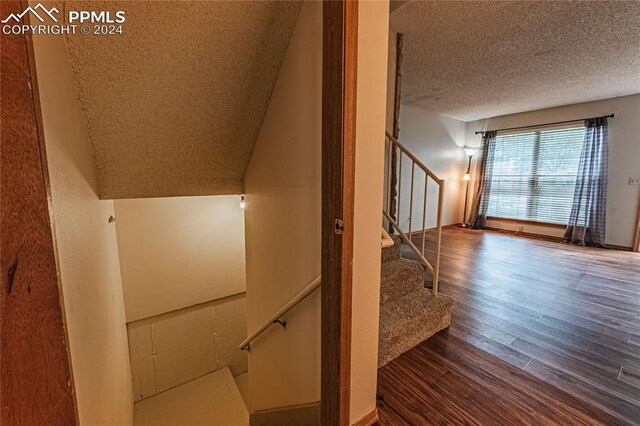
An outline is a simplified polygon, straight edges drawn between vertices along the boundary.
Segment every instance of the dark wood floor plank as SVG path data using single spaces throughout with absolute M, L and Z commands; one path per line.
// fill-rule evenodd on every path
M 381 424 L 408 424 L 415 425 L 438 424 L 479 424 L 484 425 L 507 424 L 511 425 L 528 424 L 588 425 L 599 424 L 623 424 L 609 414 L 578 399 L 462 340 L 445 331 L 438 334 L 379 370 L 378 391 L 385 401 L 378 405 Z M 446 365 L 448 371 L 434 382 L 428 383 L 416 379 L 429 370 L 434 363 Z M 424 361 L 418 365 L 412 362 L 412 368 L 400 372 L 399 367 L 408 362 L 410 358 L 417 356 Z
M 449 331 L 453 335 L 479 348 L 492 353 L 495 355 L 500 354 L 499 358 L 506 361 L 519 368 L 523 368 L 528 364 L 531 359 L 531 357 L 515 350 L 510 347 L 483 335 L 482 334 L 463 325 L 459 322 L 452 324 Z
M 565 355 L 559 351 L 543 347 L 527 341 L 518 337 L 511 346 L 516 350 L 559 370 L 572 375 L 600 390 L 601 392 L 610 394 L 616 397 L 627 401 L 632 404 L 636 404 L 640 407 L 640 388 L 633 386 L 618 379 L 620 372 L 620 367 L 612 374 L 605 368 L 599 368 L 593 364 L 587 363 L 577 358 Z
M 558 354 L 571 356 L 591 364 L 599 368 L 607 370 L 610 376 L 616 376 L 619 371 L 619 367 L 625 363 L 632 364 L 639 362 L 638 354 L 629 349 L 624 352 L 613 347 L 609 347 L 586 341 L 576 334 L 553 328 L 537 322 L 525 322 L 519 319 L 500 312 L 492 312 L 488 309 L 484 309 L 478 305 L 473 306 L 467 305 L 465 301 L 458 299 L 458 305 L 465 310 L 465 315 L 478 321 L 509 332 L 529 342 L 534 343 L 551 350 L 555 350 Z M 501 357 L 500 353 L 492 352 L 497 356 Z
M 405 389 L 423 387 L 392 416 L 393 406 L 387 399 L 380 415 L 382 424 L 492 424 L 500 423 L 487 405 L 487 395 L 512 410 L 500 424 L 534 424 L 538 423 L 575 424 L 581 421 L 608 424 L 640 424 L 640 254 L 613 250 L 589 248 L 495 232 L 448 228 L 443 231 L 440 279 L 440 291 L 455 298 L 450 330 L 433 337 L 382 369 L 379 389 L 393 392 L 396 369 L 402 374 L 413 374 L 413 381 L 405 382 Z M 436 233 L 429 231 L 426 235 L 427 258 L 433 259 Z M 521 399 L 529 395 L 537 417 L 527 418 L 528 407 Z M 442 405 L 441 400 L 455 399 L 455 391 L 459 395 L 457 399 L 474 401 L 468 404 L 459 401 Z M 403 412 L 410 409 L 429 410 L 414 417 Z M 524 388 L 526 393 L 512 392 L 510 386 Z M 416 257 L 403 246 L 403 257 Z M 412 401 L 421 398 L 421 392 L 428 393 L 427 401 Z M 421 236 L 413 236 L 414 243 L 421 246 Z M 421 374 L 425 377 L 423 385 L 417 385 Z M 439 406 L 437 415 L 430 412 Z M 506 393 L 513 396 L 505 401 Z
M 589 403 L 616 417 L 616 421 L 610 420 L 610 424 L 638 424 L 638 420 L 640 413 L 637 406 L 604 393 L 575 377 L 562 372 L 546 365 L 534 359 L 526 368 L 526 371 L 548 383 L 556 386 L 564 391 L 569 393 L 582 400 L 588 400 Z

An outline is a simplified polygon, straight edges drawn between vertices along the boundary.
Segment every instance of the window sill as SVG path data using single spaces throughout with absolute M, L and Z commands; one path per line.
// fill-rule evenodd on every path
M 509 222 L 521 224 L 526 224 L 540 226 L 555 228 L 561 229 L 565 229 L 567 225 L 560 224 L 556 223 L 552 223 L 536 221 L 516 219 L 491 216 L 487 216 L 487 220 L 492 220 L 505 222 Z

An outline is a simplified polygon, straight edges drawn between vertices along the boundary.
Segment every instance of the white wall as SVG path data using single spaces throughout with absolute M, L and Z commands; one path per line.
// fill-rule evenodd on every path
M 131 425 L 133 414 L 132 390 L 123 298 L 118 260 L 115 225 L 107 223 L 109 216 L 113 214 L 113 201 L 98 201 L 96 178 L 87 134 L 78 101 L 77 94 L 68 59 L 64 36 L 47 35 L 33 37 L 42 111 L 53 208 L 52 217 L 55 225 L 58 258 L 79 416 L 81 425 Z
M 461 223 L 466 181 L 461 180 L 466 170 L 468 158 L 463 149 L 465 138 L 465 122 L 428 112 L 424 110 L 402 105 L 400 113 L 400 124 L 399 141 L 413 153 L 421 162 L 441 179 L 445 180 L 443 206 L 443 225 Z M 411 163 L 405 155 L 402 166 L 401 189 L 398 220 L 404 231 L 408 231 L 409 223 L 411 184 Z M 413 212 L 412 231 L 422 230 L 422 222 L 425 174 L 416 167 L 414 175 Z M 428 182 L 426 228 L 436 227 L 438 187 L 430 178 Z
M 321 116 L 322 82 L 322 2 L 306 1 L 303 6 L 264 119 L 244 180 L 246 197 L 247 313 L 248 331 L 252 332 L 277 310 L 320 274 L 321 220 Z M 253 343 L 249 356 L 250 411 L 316 402 L 320 400 L 320 293 L 316 292 L 287 315 L 287 331 L 274 326 Z
M 640 200 L 640 187 L 627 185 L 629 177 L 640 177 L 640 94 L 622 97 L 504 116 L 471 122 L 467 124 L 466 140 L 468 145 L 480 145 L 481 135 L 475 135 L 475 131 L 482 130 L 522 126 L 596 116 L 615 114 L 615 118 L 609 119 L 609 164 L 606 243 L 626 247 L 631 247 L 636 217 L 637 207 Z M 523 231 L 558 236 L 564 234 L 561 229 L 539 226 L 523 225 Z M 517 224 L 498 221 L 488 221 L 487 226 L 508 229 L 517 229 Z
M 376 406 L 377 368 L 381 246 L 380 236 L 382 221 L 381 205 L 383 196 L 384 140 L 386 107 L 389 3 L 385 1 L 372 2 L 360 2 L 358 21 L 357 110 L 355 164 L 354 247 L 353 265 L 351 365 L 351 398 L 350 415 L 352 424 L 374 410 Z
M 228 365 L 235 376 L 247 370 L 247 356 L 236 347 L 246 336 L 244 217 L 239 196 L 204 196 L 119 200 L 115 201 L 116 225 L 130 348 L 134 398 L 139 401 Z

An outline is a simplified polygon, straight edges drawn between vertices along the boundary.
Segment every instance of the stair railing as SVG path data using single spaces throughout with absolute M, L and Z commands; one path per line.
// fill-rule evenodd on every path
M 314 280 L 288 302 L 277 311 L 257 329 L 246 338 L 238 347 L 242 350 L 249 350 L 252 342 L 274 324 L 280 324 L 286 331 L 286 326 L 287 324 L 283 317 L 285 315 L 296 306 L 321 286 L 321 276 L 319 276 Z
M 433 284 L 432 291 L 434 295 L 438 294 L 439 273 L 444 187 L 444 180 L 439 178 L 432 172 L 392 135 L 386 132 L 385 145 L 385 197 L 383 211 L 384 215 L 391 225 L 417 256 L 420 261 L 429 269 L 433 276 Z M 435 232 L 435 254 L 433 264 L 426 258 L 425 253 L 427 214 L 427 200 L 429 181 L 435 182 L 438 187 L 437 212 Z M 422 237 L 419 249 L 411 239 L 413 232 L 414 188 L 416 167 L 424 172 L 424 189 L 422 211 L 422 229 L 416 233 Z M 410 161 L 411 172 L 410 179 L 408 229 L 406 233 L 400 224 L 402 192 L 402 164 L 405 157 Z M 397 181 L 395 188 L 397 195 L 397 211 L 391 213 L 392 197 L 392 180 L 391 171 L 394 151 L 396 153 L 397 165 Z

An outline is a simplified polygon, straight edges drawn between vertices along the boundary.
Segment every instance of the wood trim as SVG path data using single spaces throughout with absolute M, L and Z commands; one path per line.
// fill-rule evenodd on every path
M 605 244 L 606 248 L 622 251 L 633 251 L 633 248 L 630 246 L 624 246 L 609 244 Z
M 263 410 L 250 413 L 250 419 L 249 424 L 252 426 L 271 426 L 280 425 L 284 426 L 288 425 L 292 426 L 297 425 L 313 426 L 320 425 L 320 402 L 311 402 L 313 403 L 302 404 L 294 406 L 283 407 L 267 410 Z
M 2 196 L 0 205 L 2 250 L 0 254 L 2 273 L 0 292 L 0 334 L 3 352 L 0 364 L 0 424 L 54 424 L 77 425 L 78 419 L 59 279 L 55 243 L 51 217 L 51 201 L 32 40 L 24 35 L 3 35 L 1 47 L 1 89 L 3 94 L 1 106 L 0 183 Z M 0 14 L 19 13 L 29 5 L 23 1 L 2 1 L 0 5 Z
M 512 231 L 499 228 L 491 227 L 485 227 L 485 230 L 492 231 L 514 236 L 518 236 L 532 239 L 543 240 L 547 241 L 554 242 L 564 243 L 564 239 L 560 237 L 538 234 L 516 231 Z M 632 251 L 632 247 L 618 245 L 606 244 L 605 249 L 609 249 L 623 251 Z
M 496 221 L 516 223 L 526 225 L 530 225 L 541 226 L 559 229 L 566 229 L 567 225 L 552 223 L 527 220 L 507 218 L 496 217 L 492 216 L 488 216 L 486 220 L 492 220 Z
M 411 238 L 418 236 L 422 236 L 423 230 L 416 230 L 407 235 Z M 449 225 L 444 225 L 443 224 L 442 229 L 447 229 L 456 228 L 460 226 L 460 224 L 447 224 Z M 436 227 L 430 227 L 432 228 L 427 228 L 424 230 L 425 232 L 434 231 L 436 230 Z
M 342 426 L 349 424 L 350 410 L 351 303 L 352 282 L 354 179 L 355 161 L 357 50 L 358 0 L 323 2 L 323 92 L 322 115 L 322 251 L 321 270 L 323 283 L 321 301 L 321 424 Z M 342 219 L 344 227 L 342 234 L 335 233 L 337 219 Z
M 553 242 L 560 242 L 560 243 L 564 242 L 564 238 L 560 237 L 538 234 L 524 232 L 507 230 L 499 228 L 491 227 L 485 227 L 485 230 L 492 231 L 514 236 L 519 236 L 533 239 L 542 240 Z
M 640 202 L 639 200 L 638 207 L 637 218 L 632 247 L 632 251 L 636 252 L 640 252 Z
M 397 141 L 399 138 L 399 119 L 401 96 L 402 72 L 401 72 L 403 56 L 403 35 L 397 32 L 396 41 L 396 54 L 394 92 L 394 99 L 392 125 L 392 135 Z M 396 188 L 398 180 L 397 159 L 397 150 L 394 149 L 390 151 L 391 160 L 389 173 L 390 177 L 389 214 L 393 220 L 396 220 L 397 200 L 397 190 Z M 395 230 L 389 222 L 388 229 L 390 234 L 394 234 Z M 391 148 L 391 143 L 389 147 Z
M 379 418 L 378 412 L 377 408 L 374 408 L 373 410 L 354 423 L 353 426 L 370 426 L 378 422 Z

